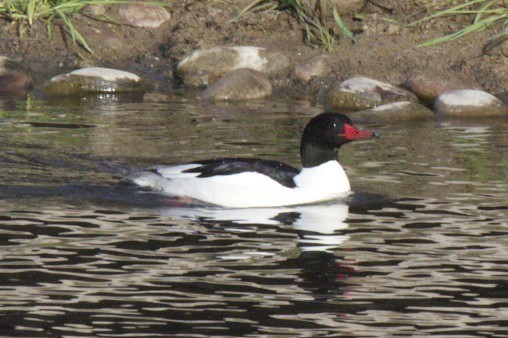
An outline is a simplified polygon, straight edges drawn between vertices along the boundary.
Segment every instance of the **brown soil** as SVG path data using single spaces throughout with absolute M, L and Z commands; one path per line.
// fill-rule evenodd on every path
M 0 54 L 21 60 L 35 72 L 36 83 L 42 82 L 52 75 L 85 66 L 102 66 L 131 71 L 151 80 L 162 90 L 175 89 L 179 86 L 174 70 L 178 61 L 195 50 L 220 45 L 252 45 L 269 48 L 285 52 L 294 63 L 323 51 L 307 46 L 303 40 L 303 33 L 297 19 L 288 11 L 268 11 L 252 14 L 237 23 L 230 22 L 249 1 L 215 1 L 187 0 L 174 2 L 170 10 L 172 18 L 157 29 L 144 29 L 125 25 L 117 15 L 118 7 L 112 6 L 107 8 L 107 14 L 115 19 L 115 23 L 98 20 L 96 16 L 85 13 L 73 16 L 73 24 L 86 39 L 93 50 L 94 55 L 75 45 L 61 22 L 55 21 L 49 38 L 45 24 L 37 23 L 20 39 L 16 23 L 2 22 L 0 30 Z M 453 42 L 425 48 L 416 48 L 417 44 L 451 32 L 467 25 L 470 19 L 453 17 L 434 20 L 411 28 L 406 25 L 407 17 L 425 8 L 426 0 L 405 1 L 389 0 L 368 1 L 363 13 L 363 22 L 356 22 L 344 16 L 345 23 L 357 33 L 357 43 L 353 44 L 346 38 L 340 37 L 330 55 L 332 60 L 329 76 L 304 86 L 290 81 L 284 75 L 273 80 L 278 89 L 297 88 L 309 93 L 316 93 L 332 83 L 356 75 L 362 75 L 397 84 L 402 83 L 407 74 L 415 70 L 437 71 L 463 81 L 468 85 L 488 91 L 505 99 L 508 86 L 508 41 L 487 41 L 495 32 L 490 29 Z M 385 19 L 395 20 L 399 23 L 389 23 Z

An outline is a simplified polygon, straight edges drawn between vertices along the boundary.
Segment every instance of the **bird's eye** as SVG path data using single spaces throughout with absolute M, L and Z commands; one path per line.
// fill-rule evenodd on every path
M 337 124 L 336 123 L 333 123 L 331 124 L 332 128 L 335 128 L 333 129 L 337 128 Z

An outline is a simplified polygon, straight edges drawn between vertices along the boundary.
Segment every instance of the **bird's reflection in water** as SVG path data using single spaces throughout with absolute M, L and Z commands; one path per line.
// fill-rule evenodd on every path
M 326 251 L 337 247 L 344 242 L 348 240 L 349 236 L 339 232 L 348 228 L 347 219 L 349 212 L 349 207 L 345 203 L 334 201 L 334 203 L 287 207 L 263 208 L 237 208 L 195 207 L 191 208 L 185 207 L 164 208 L 160 211 L 164 216 L 176 219 L 182 219 L 194 221 L 228 222 L 239 225 L 265 225 L 290 227 L 299 234 L 299 246 L 301 250 Z

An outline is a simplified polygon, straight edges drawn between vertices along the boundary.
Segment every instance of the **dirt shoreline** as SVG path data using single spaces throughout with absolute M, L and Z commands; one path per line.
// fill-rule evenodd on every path
M 178 62 L 194 50 L 223 45 L 252 45 L 284 52 L 293 64 L 324 51 L 310 47 L 304 43 L 302 30 L 297 20 L 288 11 L 276 11 L 255 13 L 238 22 L 230 22 L 249 1 L 232 4 L 210 1 L 183 1 L 169 7 L 172 17 L 158 28 L 138 28 L 124 24 L 118 17 L 118 7 L 108 6 L 105 12 L 115 19 L 116 23 L 106 22 L 87 12 L 73 16 L 73 24 L 86 39 L 95 54 L 90 54 L 82 48 L 74 45 L 62 24 L 56 21 L 49 38 L 45 24 L 35 23 L 23 38 L 19 38 L 17 23 L 2 22 L 0 32 L 0 54 L 19 60 L 33 71 L 36 85 L 42 83 L 54 75 L 85 66 L 99 66 L 127 70 L 153 81 L 156 90 L 169 91 L 182 88 L 174 68 Z M 408 74 L 415 71 L 430 71 L 461 81 L 469 87 L 481 89 L 496 95 L 507 103 L 508 73 L 508 41 L 487 41 L 494 31 L 488 29 L 453 42 L 424 48 L 416 48 L 417 44 L 448 33 L 467 24 L 466 18 L 450 17 L 411 27 L 401 24 L 407 16 L 420 10 L 425 1 L 417 1 L 410 5 L 405 2 L 387 0 L 368 3 L 362 12 L 364 19 L 360 22 L 354 22 L 346 19 L 346 24 L 357 32 L 357 43 L 353 44 L 348 38 L 339 38 L 333 51 L 328 53 L 331 61 L 327 76 L 303 84 L 290 80 L 288 72 L 272 79 L 278 95 L 290 95 L 295 92 L 317 95 L 327 86 L 353 76 L 360 75 L 395 84 L 403 83 Z

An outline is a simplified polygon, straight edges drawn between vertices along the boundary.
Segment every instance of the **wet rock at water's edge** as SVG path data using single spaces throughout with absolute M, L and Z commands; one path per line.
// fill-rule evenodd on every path
M 209 49 L 195 51 L 193 54 L 185 58 L 178 64 L 177 69 L 178 73 L 182 78 L 184 83 L 189 86 L 208 86 L 227 73 L 242 68 L 249 68 L 260 72 L 264 74 L 271 75 L 280 72 L 288 67 L 289 63 L 287 57 L 281 53 L 267 50 L 263 48 L 251 46 L 232 46 L 230 47 L 220 46 Z
M 43 85 L 41 89 L 43 92 L 51 96 L 57 96 L 104 93 L 142 93 L 146 91 L 146 85 L 141 81 L 140 77 L 132 73 L 114 69 L 95 67 L 89 67 L 76 70 L 72 72 L 55 76 L 48 82 Z
M 218 101 L 234 101 L 256 99 L 262 98 L 272 95 L 272 86 L 270 80 L 260 72 L 246 68 L 236 70 L 225 75 L 208 88 L 202 93 L 202 99 Z
M 332 111 L 336 110 L 355 111 L 362 110 L 393 102 L 404 101 L 418 102 L 418 98 L 412 93 L 406 90 L 393 85 L 372 79 L 363 77 L 355 77 L 342 82 L 341 84 L 330 89 L 325 98 L 325 111 Z
M 31 87 L 32 85 L 32 80 L 28 70 L 23 67 L 19 62 L 10 58 L 4 56 L 0 56 L 0 93 L 10 93 L 21 92 Z
M 330 57 L 324 54 L 320 54 L 302 61 L 295 65 L 292 70 L 291 75 L 292 78 L 301 82 L 306 83 L 310 81 L 314 77 L 321 77 L 325 75 L 329 69 L 329 65 Z
M 136 4 L 121 4 L 118 12 L 121 17 L 129 24 L 136 27 L 147 28 L 156 28 L 158 27 L 171 18 L 170 14 L 164 7 L 156 5 Z
M 456 77 L 451 74 L 445 74 L 435 72 L 437 71 L 427 70 L 419 71 L 408 74 L 403 87 L 414 93 L 418 98 L 427 103 L 431 103 L 441 94 L 448 91 L 472 88 L 471 84 L 468 85 Z
M 434 103 L 434 109 L 440 116 L 451 117 L 470 117 L 493 116 L 508 116 L 508 106 L 494 96 L 486 92 L 478 90 L 457 90 L 446 92 L 437 97 Z
M 407 101 L 399 101 L 375 107 L 371 109 L 349 113 L 349 114 L 354 120 L 369 123 L 384 123 L 407 122 L 434 118 L 435 116 L 434 112 L 419 103 Z

